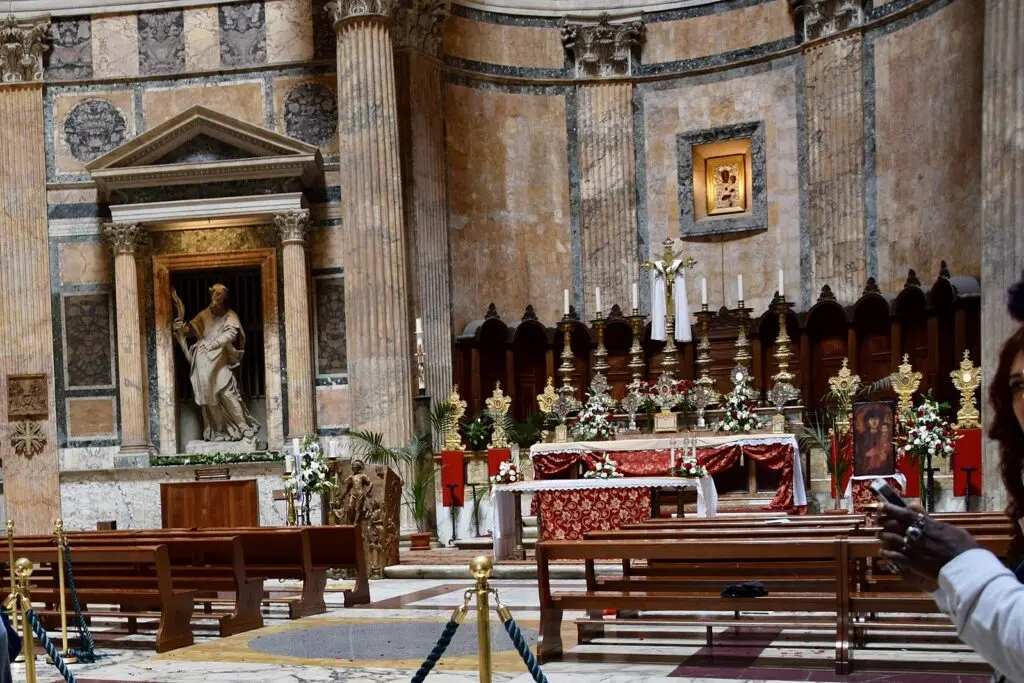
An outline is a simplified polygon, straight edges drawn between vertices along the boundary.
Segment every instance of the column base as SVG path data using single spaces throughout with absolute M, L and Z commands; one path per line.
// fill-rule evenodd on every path
M 141 445 L 139 446 L 122 446 L 118 454 L 113 456 L 113 466 L 115 469 L 126 468 L 138 468 L 150 466 L 153 449 L 147 445 Z

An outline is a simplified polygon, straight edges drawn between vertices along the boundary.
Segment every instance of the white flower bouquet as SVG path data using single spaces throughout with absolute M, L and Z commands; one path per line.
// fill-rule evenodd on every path
M 684 478 L 691 478 L 695 479 L 707 476 L 707 472 L 704 466 L 700 465 L 695 456 L 689 455 L 684 455 L 681 460 L 676 466 L 675 475 Z
M 719 431 L 728 432 L 732 434 L 742 434 L 755 431 L 762 427 L 762 423 L 760 419 L 754 412 L 756 404 L 745 391 L 738 387 L 735 391 L 727 395 L 724 413 L 720 421 L 715 424 L 715 429 Z
M 504 484 L 510 484 L 522 481 L 522 475 L 517 465 L 509 461 L 501 461 L 498 473 L 490 478 L 491 485 Z
M 605 455 L 602 461 L 596 464 L 594 469 L 584 473 L 584 478 L 593 479 L 604 479 L 619 478 L 624 476 L 617 471 L 617 463 Z

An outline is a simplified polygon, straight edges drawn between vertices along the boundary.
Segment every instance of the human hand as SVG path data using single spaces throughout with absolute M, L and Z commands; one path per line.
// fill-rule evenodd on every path
M 181 332 L 185 326 L 185 322 L 176 319 L 173 323 L 172 328 L 175 333 Z
M 917 510 L 897 507 L 886 502 L 879 506 L 878 524 L 882 528 L 878 535 L 884 545 L 881 555 L 885 560 L 909 569 L 931 582 L 936 581 L 941 570 L 947 563 L 962 553 L 979 546 L 966 531 L 931 518 Z

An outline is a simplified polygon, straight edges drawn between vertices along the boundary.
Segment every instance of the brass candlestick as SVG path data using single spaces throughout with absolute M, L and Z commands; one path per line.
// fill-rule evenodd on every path
M 714 383 L 709 374 L 710 366 L 712 362 L 711 353 L 711 345 L 709 337 L 709 327 L 714 314 L 708 310 L 708 304 L 702 304 L 700 311 L 696 313 L 700 332 L 700 339 L 697 346 L 698 353 L 696 363 L 698 370 L 698 377 L 696 384 L 712 388 Z
M 747 327 L 749 320 L 749 315 L 752 309 L 745 308 L 743 300 L 738 302 L 738 308 L 733 311 L 739 322 L 739 328 L 738 337 L 735 343 L 736 352 L 734 358 L 737 365 L 749 369 L 752 358 L 750 351 L 750 345 L 747 336 Z
M 416 359 L 416 368 L 418 392 L 419 396 L 426 396 L 425 367 L 425 355 L 422 343 L 417 343 L 417 350 L 415 355 Z
M 572 387 L 572 375 L 574 371 L 573 358 L 571 347 L 571 333 L 572 319 L 569 315 L 565 315 L 561 323 L 563 335 L 563 350 L 561 356 L 562 362 L 558 370 L 562 378 L 562 387 Z
M 595 358 L 594 371 L 598 373 L 606 372 L 610 367 L 607 361 L 608 354 L 604 342 L 604 337 L 605 321 L 600 311 L 597 311 L 595 320 L 592 321 L 595 331 L 597 343 L 595 351 Z
M 779 331 L 776 341 L 777 348 L 774 354 L 778 367 L 778 371 L 772 378 L 775 383 L 792 383 L 794 375 L 788 371 L 788 364 L 792 353 L 790 348 L 791 340 L 788 334 L 787 324 L 788 312 L 794 305 L 780 295 L 773 303 L 773 311 L 778 315 L 779 325 Z
M 666 336 L 667 338 L 661 362 L 662 371 L 665 373 L 673 373 L 678 364 L 677 353 L 677 348 L 674 341 L 675 325 L 675 318 L 674 314 L 670 312 L 667 316 L 666 329 Z
M 632 379 L 636 381 L 641 381 L 643 377 L 644 364 L 643 357 L 643 350 L 641 344 L 641 334 L 644 317 L 639 313 L 639 309 L 634 308 L 633 313 L 629 318 L 633 336 L 632 345 L 630 351 L 630 361 L 628 366 L 632 374 Z

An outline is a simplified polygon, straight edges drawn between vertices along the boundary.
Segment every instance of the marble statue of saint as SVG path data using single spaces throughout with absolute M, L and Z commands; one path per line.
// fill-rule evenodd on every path
M 174 323 L 174 333 L 190 364 L 190 376 L 196 403 L 201 408 L 204 440 L 218 442 L 250 440 L 256 436 L 260 426 L 248 412 L 239 390 L 235 371 L 239 366 L 244 353 L 245 337 L 238 315 L 227 306 L 228 288 L 221 284 L 215 284 L 210 289 L 210 305 L 187 323 L 183 322 L 184 308 L 176 293 L 173 294 L 178 316 Z M 190 345 L 187 340 L 193 337 L 198 340 Z

